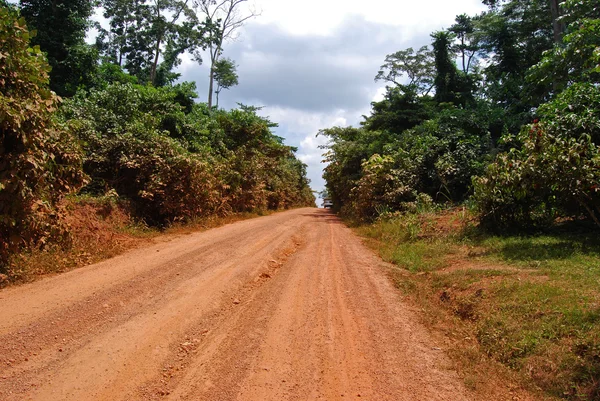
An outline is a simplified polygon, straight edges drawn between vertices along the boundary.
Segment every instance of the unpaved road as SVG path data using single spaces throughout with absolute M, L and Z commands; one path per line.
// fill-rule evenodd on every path
M 386 276 L 380 260 L 332 214 L 319 209 L 300 209 L 240 222 L 144 247 L 107 261 L 28 285 L 0 291 L 0 400 L 287 400 L 464 400 L 470 398 L 448 360 L 397 293 Z

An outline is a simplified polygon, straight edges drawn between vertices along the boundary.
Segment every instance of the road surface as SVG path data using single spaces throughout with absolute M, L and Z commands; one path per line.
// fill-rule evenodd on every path
M 449 361 L 386 277 L 383 263 L 329 211 L 307 208 L 266 216 L 145 246 L 104 262 L 27 285 L 0 291 L 0 400 L 261 400 L 465 400 L 470 398 Z

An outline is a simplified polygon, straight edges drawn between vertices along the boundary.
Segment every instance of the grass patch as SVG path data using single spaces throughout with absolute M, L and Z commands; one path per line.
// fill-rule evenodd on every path
M 369 238 L 368 244 L 379 251 L 382 257 L 400 267 L 405 273 L 393 275 L 396 285 L 424 310 L 424 320 L 432 328 L 455 337 L 452 333 L 461 332 L 476 343 L 456 339 L 456 347 L 450 354 L 464 372 L 465 384 L 483 394 L 493 390 L 484 385 L 489 367 L 482 360 L 497 363 L 508 370 L 501 374 L 514 375 L 521 384 L 542 397 L 575 400 L 600 400 L 600 235 L 584 228 L 565 226 L 544 234 L 528 236 L 491 236 L 466 228 L 468 219 L 463 219 L 463 226 L 450 230 L 446 227 L 435 227 L 450 222 L 447 211 L 444 218 L 434 215 L 407 216 L 356 228 L 359 234 Z
M 356 231 L 361 235 L 377 241 L 380 254 L 383 259 L 411 272 L 428 272 L 444 267 L 446 255 L 454 252 L 456 247 L 453 241 L 446 237 L 433 237 L 428 234 L 425 239 L 424 235 L 431 226 L 432 222 L 427 218 L 430 214 L 409 215 L 404 218 L 398 218 L 380 221 L 374 224 L 356 227 Z M 432 248 L 440 249 L 440 252 L 431 252 Z

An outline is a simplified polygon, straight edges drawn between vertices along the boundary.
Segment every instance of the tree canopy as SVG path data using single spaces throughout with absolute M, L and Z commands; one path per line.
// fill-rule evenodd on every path
M 80 86 L 89 86 L 94 78 L 98 55 L 97 50 L 85 43 L 86 30 L 91 26 L 90 19 L 94 9 L 92 1 L 88 0 L 20 0 L 20 12 L 27 22 L 28 28 L 35 32 L 31 40 L 31 45 L 38 45 L 47 56 L 48 62 L 51 68 L 50 75 L 50 88 L 61 96 L 73 96 Z

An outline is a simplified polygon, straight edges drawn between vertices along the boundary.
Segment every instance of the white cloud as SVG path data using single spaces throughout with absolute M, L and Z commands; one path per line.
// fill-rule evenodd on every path
M 323 167 L 317 164 L 321 164 L 322 158 L 323 149 L 319 147 L 326 145 L 328 141 L 326 137 L 320 136 L 316 136 L 308 135 L 301 141 L 299 149 L 298 158 L 309 166 L 322 168 Z
M 305 111 L 300 109 L 287 108 L 275 106 L 273 107 L 266 107 L 261 110 L 260 114 L 264 116 L 268 116 L 271 120 L 278 123 L 288 135 L 294 136 L 296 140 L 295 146 L 302 145 L 300 138 L 304 138 L 308 135 L 315 136 L 320 129 L 327 128 L 336 125 L 347 126 L 349 117 L 347 111 L 340 109 L 330 113 L 322 113 Z
M 430 0 L 408 1 L 371 0 L 367 1 L 355 0 L 305 0 L 301 1 L 263 0 L 255 0 L 255 6 L 258 11 L 263 10 L 261 16 L 257 18 L 257 22 L 266 24 L 275 23 L 296 35 L 316 34 L 321 35 L 330 35 L 341 22 L 349 15 L 360 15 L 370 22 L 400 26 L 405 27 L 407 32 L 424 32 L 429 33 L 432 29 L 438 29 L 451 24 L 456 14 L 465 13 L 474 13 L 484 9 L 481 0 Z
M 386 89 L 385 86 L 382 86 L 378 88 L 376 93 L 371 100 L 373 102 L 378 102 L 384 99 L 385 93 L 386 93 Z

